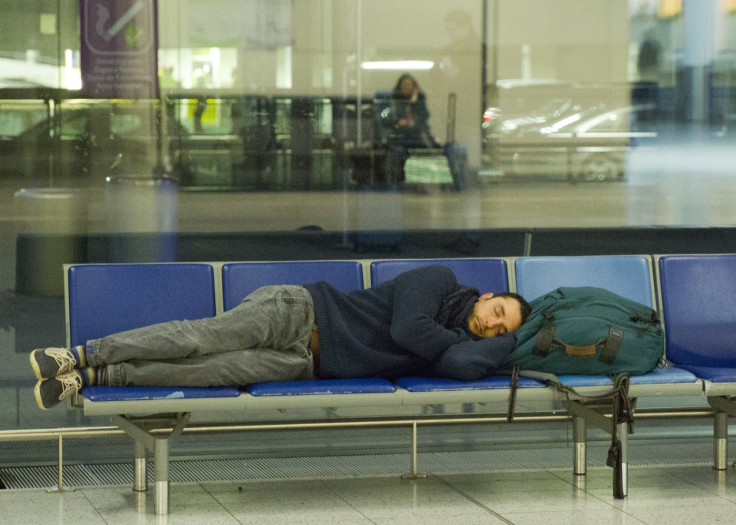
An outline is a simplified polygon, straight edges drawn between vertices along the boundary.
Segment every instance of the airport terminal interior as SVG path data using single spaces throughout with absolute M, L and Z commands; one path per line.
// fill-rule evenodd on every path
M 494 422 L 462 425 L 424 424 L 418 428 L 418 477 L 409 479 L 411 429 L 404 426 L 232 430 L 231 421 L 198 420 L 171 445 L 171 513 L 157 516 L 153 493 L 132 491 L 132 441 L 105 416 L 87 416 L 69 403 L 42 412 L 35 404 L 29 354 L 35 348 L 66 345 L 64 264 L 501 257 L 583 255 L 736 253 L 736 0 L 177 0 L 0 0 L 0 329 L 0 521 L 5 524 L 244 523 L 506 523 L 624 524 L 729 523 L 736 521 L 736 457 L 722 470 L 713 470 L 713 417 L 705 397 L 692 397 L 687 417 L 646 417 L 669 411 L 668 400 L 641 400 L 629 451 L 629 491 L 624 500 L 612 497 L 612 469 L 606 465 L 610 436 L 590 428 L 586 476 L 572 473 L 572 423 L 557 401 L 519 408 L 536 417 L 505 423 L 506 404 L 427 405 L 421 418 L 457 413 L 491 415 Z M 330 415 L 315 410 L 297 417 L 318 420 Z

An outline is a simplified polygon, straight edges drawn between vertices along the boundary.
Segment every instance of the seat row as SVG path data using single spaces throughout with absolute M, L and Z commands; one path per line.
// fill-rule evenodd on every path
M 461 283 L 477 287 L 482 292 L 516 291 L 530 301 L 560 286 L 598 286 L 655 308 L 664 316 L 666 365 L 644 375 L 631 377 L 630 398 L 706 396 L 715 413 L 714 468 L 725 469 L 727 458 L 727 417 L 736 414 L 736 406 L 729 397 L 736 394 L 736 273 L 736 255 L 676 255 L 656 256 L 611 256 L 372 260 L 70 265 L 65 268 L 65 290 L 68 345 L 76 345 L 115 332 L 174 319 L 193 319 L 215 315 L 235 307 L 249 292 L 268 284 L 304 284 L 324 279 L 345 292 L 384 282 L 407 270 L 426 264 L 441 264 L 452 268 Z M 419 412 L 406 410 L 430 406 L 507 403 L 512 388 L 509 376 L 498 375 L 471 382 L 415 377 L 406 377 L 394 382 L 378 379 L 326 380 L 253 384 L 244 388 L 86 387 L 72 406 L 83 409 L 85 415 L 105 415 L 135 439 L 136 489 L 145 491 L 147 451 L 154 452 L 157 514 L 169 512 L 168 484 L 169 440 L 181 432 L 194 414 L 203 413 L 211 418 L 222 412 L 232 418 L 258 411 L 259 416 L 272 412 L 299 421 L 306 408 L 327 409 L 335 425 L 358 421 L 367 425 L 387 419 L 412 426 L 412 475 L 416 475 L 416 427 L 424 420 Z M 616 424 L 597 407 L 588 406 L 584 397 L 567 397 L 540 381 L 522 378 L 516 396 L 517 402 L 560 401 L 573 420 L 574 474 L 586 474 L 586 424 L 594 425 L 621 438 L 623 461 L 614 475 L 622 478 L 624 495 L 627 487 L 627 446 L 625 422 Z M 569 376 L 559 378 L 584 396 L 601 394 L 611 388 L 612 380 L 604 376 Z M 355 410 L 370 407 L 370 417 L 355 416 Z M 451 422 L 468 422 L 462 415 L 448 416 Z

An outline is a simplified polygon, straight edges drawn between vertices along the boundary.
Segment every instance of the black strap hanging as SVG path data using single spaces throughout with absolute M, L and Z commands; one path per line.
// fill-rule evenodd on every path
M 507 416 L 507 422 L 511 423 L 513 420 L 517 390 L 519 385 L 520 369 L 519 365 L 515 365 L 512 370 L 511 376 L 510 387 L 510 391 L 509 404 Z

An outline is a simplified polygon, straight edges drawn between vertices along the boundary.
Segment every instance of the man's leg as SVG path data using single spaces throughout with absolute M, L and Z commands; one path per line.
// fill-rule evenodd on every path
M 173 322 L 118 334 L 92 342 L 88 345 L 87 362 L 92 366 L 108 365 L 103 368 L 104 383 L 111 385 L 153 385 L 198 386 L 240 385 L 269 380 L 305 379 L 312 377 L 312 361 L 308 346 L 314 319 L 312 299 L 307 290 L 299 286 L 279 286 L 262 287 L 251 294 L 237 307 L 216 317 L 194 321 Z
M 220 316 L 199 321 L 167 323 L 130 331 L 93 341 L 87 353 L 88 367 L 38 381 L 34 392 L 40 408 L 47 409 L 82 388 L 91 384 L 114 385 L 204 386 L 239 385 L 271 380 L 311 379 L 313 375 L 313 359 L 308 347 L 314 321 L 313 302 L 307 290 L 298 286 L 269 286 L 253 292 L 236 308 Z M 126 362 L 117 362 L 127 356 Z
M 86 359 L 88 366 L 100 366 L 136 360 L 173 360 L 248 349 L 265 348 L 281 349 L 291 345 L 296 340 L 308 341 L 313 320 L 313 309 L 311 295 L 301 286 L 280 285 L 261 288 L 246 297 L 242 303 L 233 309 L 215 317 L 189 321 L 173 321 L 123 332 L 87 342 Z
M 105 366 L 106 384 L 112 386 L 240 386 L 263 381 L 284 381 L 313 379 L 313 363 L 308 349 L 303 341 L 290 348 L 275 350 L 270 348 L 241 350 L 166 361 L 148 361 L 136 360 Z

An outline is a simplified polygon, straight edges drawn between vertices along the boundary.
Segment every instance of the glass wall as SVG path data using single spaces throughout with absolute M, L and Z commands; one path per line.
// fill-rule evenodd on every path
M 0 0 L 0 269 L 0 351 L 7 366 L 0 367 L 0 429 L 90 423 L 60 409 L 41 416 L 34 404 L 27 354 L 32 348 L 64 343 L 62 264 L 79 262 L 512 255 L 523 253 L 524 232 L 543 229 L 731 227 L 736 197 L 734 130 L 736 123 L 736 33 L 734 0 L 454 0 L 79 0 Z

